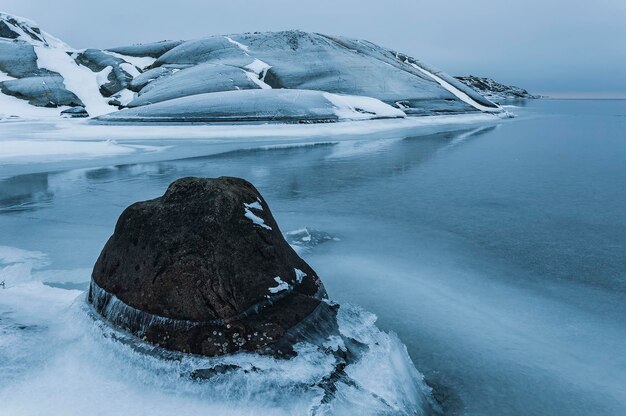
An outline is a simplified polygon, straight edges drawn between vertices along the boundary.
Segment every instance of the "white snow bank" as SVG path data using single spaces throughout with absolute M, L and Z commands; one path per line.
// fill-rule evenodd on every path
M 2 119 L 14 117 L 29 118 L 48 118 L 52 117 L 59 118 L 60 112 L 69 107 L 50 108 L 42 107 L 37 107 L 29 104 L 28 101 L 12 96 L 0 92 L 0 120 Z M 0 71 L 0 82 L 13 80 L 16 79 L 4 72 Z
M 86 109 L 91 117 L 109 113 L 118 109 L 107 104 L 108 99 L 103 97 L 100 93 L 99 88 L 99 73 L 95 73 L 83 66 L 79 65 L 62 49 L 35 46 L 34 48 L 38 58 L 37 61 L 39 68 L 44 68 L 58 73 L 63 77 L 65 86 L 68 90 L 73 92 L 85 105 Z
M 432 73 L 413 63 L 408 63 L 413 67 L 426 75 L 430 77 L 451 93 L 464 102 L 472 106 L 477 109 L 487 112 L 497 112 L 501 110 L 498 106 L 494 108 L 485 106 L 477 102 L 464 92 L 460 90 L 438 76 Z
M 253 62 L 245 66 L 249 71 L 246 72 L 246 76 L 261 88 L 264 89 L 271 89 L 272 87 L 265 82 L 265 77 L 267 70 L 271 68 L 270 65 L 256 58 Z
M 69 108 L 65 106 L 57 108 L 38 107 L 29 104 L 28 101 L 4 94 L 0 91 L 0 119 L 18 118 L 31 119 L 44 119 L 53 118 L 58 119 L 62 110 Z
M 96 73 L 96 79 L 98 86 L 101 86 L 109 82 L 108 76 L 109 76 L 113 69 L 113 67 L 111 66 L 107 66 L 99 72 Z
M 115 156 L 131 154 L 140 151 L 158 151 L 164 147 L 129 145 L 121 145 L 112 140 L 90 141 L 67 141 L 53 140 L 49 141 L 25 140 L 6 140 L 0 142 L 0 164 L 13 163 L 18 163 L 23 161 L 27 161 L 31 163 L 56 162 L 64 160 L 89 159 L 110 156 Z
M 347 95 L 341 95 L 329 93 L 323 93 L 324 97 L 334 105 L 336 109 L 335 113 L 340 119 L 353 120 L 361 120 L 370 119 L 376 117 L 385 117 L 390 118 L 407 117 L 404 112 L 385 103 L 377 99 L 370 97 Z
M 121 54 L 105 50 L 101 51 L 113 57 L 122 59 L 137 68 L 143 69 L 153 64 L 156 60 L 156 58 L 145 56 L 147 57 L 138 57 L 126 55 Z
M 229 42 L 235 45 L 245 52 L 247 54 L 248 51 L 249 53 L 249 48 L 248 46 L 236 41 L 230 37 L 228 36 L 224 36 L 225 39 Z
M 251 63 L 247 65 L 246 64 L 246 68 L 258 75 L 260 75 L 271 67 L 270 65 L 258 59 L 256 59 Z

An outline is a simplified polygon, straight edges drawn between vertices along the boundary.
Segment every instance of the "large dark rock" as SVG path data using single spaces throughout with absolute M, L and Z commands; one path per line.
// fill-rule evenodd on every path
M 294 342 L 322 340 L 336 330 L 335 308 L 323 300 L 327 296 L 324 287 L 313 269 L 297 255 L 283 237 L 266 203 L 254 186 L 242 179 L 222 177 L 215 179 L 185 178 L 173 182 L 162 197 L 133 204 L 124 211 L 118 221 L 113 235 L 106 244 L 94 267 L 89 299 L 98 313 L 115 325 L 121 327 L 150 342 L 169 349 L 212 356 L 244 350 L 277 355 L 289 355 Z

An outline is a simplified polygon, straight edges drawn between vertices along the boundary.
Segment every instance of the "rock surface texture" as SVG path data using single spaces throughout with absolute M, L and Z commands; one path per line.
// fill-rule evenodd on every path
M 323 339 L 336 330 L 336 307 L 324 301 L 326 294 L 323 284 L 312 268 L 296 254 L 283 237 L 266 203 L 254 186 L 240 178 L 221 177 L 216 179 L 184 178 L 173 182 L 162 197 L 133 204 L 121 214 L 112 236 L 106 244 L 94 267 L 88 300 L 98 313 L 110 322 L 149 342 L 172 350 L 212 356 L 241 351 L 252 351 L 286 357 L 292 353 L 291 347 L 296 341 Z
M 531 94 L 526 90 L 515 86 L 503 84 L 489 78 L 481 77 L 471 75 L 466 77 L 462 76 L 454 77 L 459 80 L 459 81 L 472 88 L 485 97 L 494 102 L 501 102 L 506 100 L 527 99 L 536 99 L 541 97 Z
M 91 117 L 110 116 L 99 119 L 105 122 L 311 122 L 348 121 L 395 117 L 476 113 L 503 113 L 502 109 L 462 82 L 405 54 L 376 45 L 368 41 L 301 31 L 261 32 L 213 36 L 188 41 L 180 40 L 117 47 L 106 50 L 94 49 L 77 50 L 50 35 L 29 20 L 0 13 L 0 105 L 15 98 L 26 100 L 32 107 L 10 115 L 30 117 L 34 114 L 50 114 L 38 107 L 84 106 Z M 286 100 L 298 108 L 297 115 L 285 109 Z M 227 103 L 214 112 L 213 104 L 221 100 Z M 333 94 L 330 105 L 324 101 L 325 94 Z M 249 91 L 255 97 L 252 103 L 246 103 Z M 135 111 L 115 112 L 126 108 L 141 108 Z M 239 107 L 229 103 L 245 103 Z

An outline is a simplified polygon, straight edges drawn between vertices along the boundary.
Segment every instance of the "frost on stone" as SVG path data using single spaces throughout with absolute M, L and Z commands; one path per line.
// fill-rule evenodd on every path
M 263 219 L 255 214 L 251 211 L 252 209 L 260 211 L 264 211 L 262 207 L 258 201 L 255 201 L 251 203 L 244 203 L 244 214 L 246 218 L 250 219 L 253 223 L 262 227 L 268 230 L 272 230 L 271 226 L 266 225 Z
M 298 283 L 300 283 L 304 280 L 302 279 L 308 275 L 301 270 L 296 268 L 293 270 L 295 271 L 296 281 Z
M 289 284 L 285 282 L 281 279 L 282 278 L 278 276 L 273 279 L 277 282 L 277 286 L 268 288 L 269 292 L 273 294 L 289 289 Z

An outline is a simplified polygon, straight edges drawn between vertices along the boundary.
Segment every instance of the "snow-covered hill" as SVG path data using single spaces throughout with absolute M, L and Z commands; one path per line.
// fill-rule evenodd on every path
M 472 88 L 485 97 L 494 102 L 499 103 L 505 100 L 526 99 L 535 99 L 540 98 L 540 96 L 531 94 L 526 90 L 521 88 L 500 83 L 492 79 L 470 75 L 471 76 L 460 76 L 454 77 L 461 82 Z
M 33 21 L 0 13 L 0 117 L 86 116 L 95 117 L 109 114 L 101 120 L 155 121 L 159 120 L 264 121 L 313 122 L 481 112 L 501 112 L 500 107 L 459 81 L 406 55 L 380 47 L 367 41 L 296 31 L 235 34 L 188 41 L 166 41 L 101 50 L 97 49 L 76 50 L 40 29 Z M 255 90 L 254 95 L 244 94 L 243 90 Z

